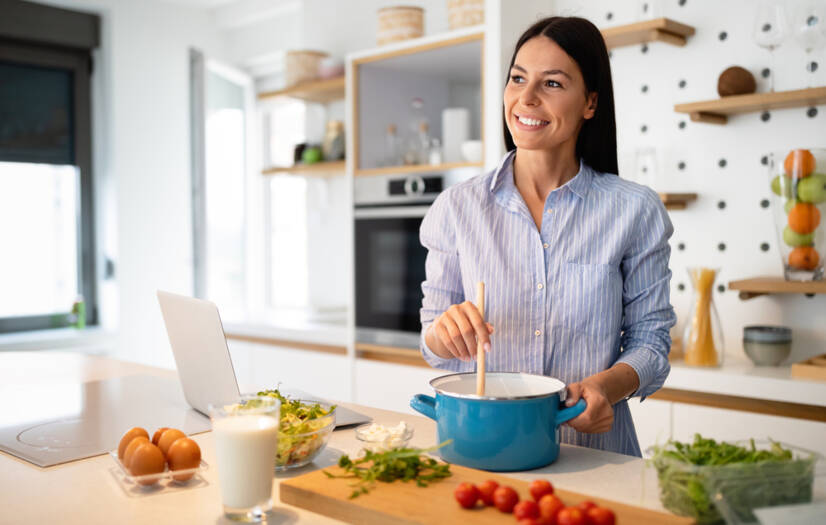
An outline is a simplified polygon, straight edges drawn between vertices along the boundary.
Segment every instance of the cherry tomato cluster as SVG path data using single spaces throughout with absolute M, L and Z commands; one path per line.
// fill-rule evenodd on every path
M 575 506 L 567 506 L 555 495 L 552 484 L 545 480 L 534 480 L 528 488 L 532 498 L 520 501 L 518 493 L 512 487 L 499 485 L 496 481 L 488 480 L 476 485 L 466 482 L 461 483 L 454 491 L 455 498 L 462 507 L 468 509 L 474 508 L 480 500 L 485 506 L 494 506 L 504 513 L 513 513 L 520 525 L 615 525 L 616 519 L 614 512 L 609 509 L 601 507 L 590 501 L 584 501 Z

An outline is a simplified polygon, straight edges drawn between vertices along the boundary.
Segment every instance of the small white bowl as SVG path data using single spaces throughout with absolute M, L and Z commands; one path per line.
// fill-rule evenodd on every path
M 395 448 L 406 448 L 414 433 L 413 427 L 408 427 L 402 436 L 398 438 L 390 438 L 385 440 L 377 439 L 372 439 L 365 433 L 373 423 L 368 423 L 356 427 L 355 432 L 356 437 L 364 449 L 374 452 L 381 452 Z
M 462 155 L 467 162 L 482 162 L 482 140 L 469 140 L 461 143 L 460 148 Z

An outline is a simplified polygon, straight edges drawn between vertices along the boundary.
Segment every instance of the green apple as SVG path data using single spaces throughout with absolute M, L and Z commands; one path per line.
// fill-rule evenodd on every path
M 785 213 L 788 215 L 793 207 L 800 202 L 800 201 L 792 199 L 785 201 L 784 207 Z
M 790 246 L 795 247 L 799 246 L 812 245 L 814 240 L 814 232 L 803 234 L 797 233 L 787 226 L 783 230 L 783 238 L 785 243 Z
M 782 175 L 778 175 L 772 180 L 771 185 L 771 189 L 776 195 L 781 196 L 788 198 L 792 198 L 792 187 L 793 189 L 792 179 L 788 177 Z
M 817 173 L 815 173 L 810 176 L 803 179 L 798 183 L 798 197 L 801 201 L 811 203 L 821 203 L 826 201 L 826 175 Z
M 302 161 L 306 164 L 311 164 L 319 162 L 322 160 L 322 153 L 319 147 L 314 146 L 312 147 L 305 148 L 302 154 Z

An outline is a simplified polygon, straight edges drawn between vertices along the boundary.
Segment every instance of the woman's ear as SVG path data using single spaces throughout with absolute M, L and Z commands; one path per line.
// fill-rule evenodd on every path
M 597 107 L 598 92 L 593 92 L 586 95 L 586 107 L 582 117 L 586 120 L 593 118 Z

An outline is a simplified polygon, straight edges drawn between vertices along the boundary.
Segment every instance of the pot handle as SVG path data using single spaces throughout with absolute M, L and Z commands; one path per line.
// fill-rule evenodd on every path
M 410 407 L 431 419 L 436 420 L 435 407 L 435 400 L 433 397 L 422 394 L 416 394 L 410 401 Z
M 584 399 L 581 398 L 577 403 L 570 407 L 563 408 L 563 409 L 558 411 L 556 416 L 555 425 L 558 426 L 576 417 L 585 411 L 586 407 L 586 403 Z

